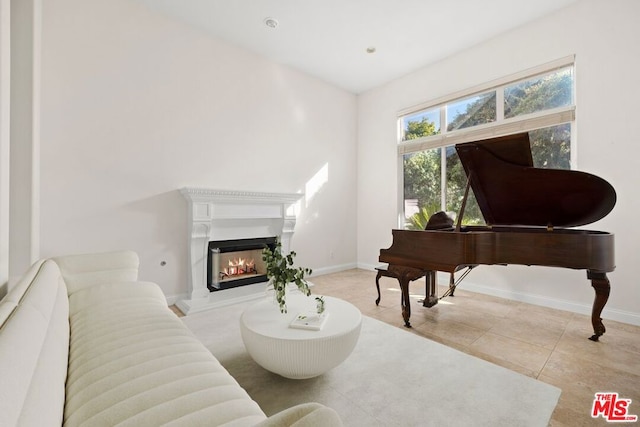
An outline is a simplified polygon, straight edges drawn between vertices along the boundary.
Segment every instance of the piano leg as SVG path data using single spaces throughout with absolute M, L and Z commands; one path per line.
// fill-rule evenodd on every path
M 381 268 L 376 268 L 377 272 L 376 279 L 375 279 L 377 290 L 377 294 L 378 296 L 375 302 L 378 306 L 381 299 L 379 280 L 382 276 L 383 277 L 397 278 L 394 272 L 387 269 Z
M 387 271 L 379 268 L 376 270 L 378 271 L 375 280 L 376 285 L 377 289 L 377 294 L 378 296 L 375 302 L 378 306 L 381 299 L 379 280 L 386 272 Z
M 437 289 L 436 276 L 436 271 L 426 271 L 425 280 L 425 298 L 422 302 L 424 307 L 432 307 L 438 303 L 438 298 L 436 294 Z
M 415 268 L 401 266 L 389 265 L 387 272 L 397 279 L 401 288 L 401 297 L 402 315 L 405 323 L 405 327 L 410 328 L 411 326 L 409 319 L 411 314 L 409 287 L 410 282 L 418 279 L 425 275 L 427 271 Z
M 450 273 L 449 290 L 449 296 L 453 297 L 456 286 L 455 280 L 455 276 L 453 272 Z
M 598 341 L 600 336 L 604 334 L 606 330 L 602 322 L 602 318 L 600 316 L 610 294 L 610 284 L 608 279 L 606 273 L 596 272 L 588 270 L 587 273 L 588 279 L 592 281 L 592 286 L 595 291 L 595 297 L 592 309 L 592 325 L 595 333 L 589 339 L 593 341 Z

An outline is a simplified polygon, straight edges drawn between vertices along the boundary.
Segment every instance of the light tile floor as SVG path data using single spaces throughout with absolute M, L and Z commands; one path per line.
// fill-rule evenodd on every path
M 629 414 L 640 415 L 640 327 L 607 320 L 603 320 L 608 330 L 598 343 L 586 339 L 592 335 L 591 317 L 465 291 L 463 282 L 455 292 L 455 297 L 443 299 L 434 307 L 426 308 L 416 301 L 424 297 L 424 280 L 411 283 L 412 301 L 411 332 L 563 389 L 560 400 L 552 416 L 550 426 L 601 426 L 609 424 L 602 418 L 594 419 L 590 416 L 595 392 L 618 392 L 621 398 L 632 399 Z M 314 285 L 311 292 L 342 298 L 357 306 L 363 314 L 404 329 L 401 311 L 399 286 L 395 279 L 385 278 L 380 279 L 382 299 L 376 307 L 375 272 L 363 270 L 349 270 L 342 272 L 314 277 L 310 280 Z M 446 290 L 440 287 L 439 295 Z
M 442 300 L 433 308 L 426 308 L 416 301 L 424 297 L 424 280 L 411 284 L 412 299 L 411 332 L 560 388 L 562 392 L 559 402 L 552 416 L 550 426 L 603 426 L 609 424 L 602 418 L 594 419 L 590 416 L 595 392 L 618 392 L 621 398 L 632 399 L 629 414 L 640 415 L 640 327 L 604 319 L 607 331 L 598 344 L 587 339 L 592 333 L 590 318 L 586 316 L 470 292 L 464 290 L 464 283 L 456 290 L 455 297 Z M 313 284 L 312 293 L 342 298 L 357 306 L 363 314 L 404 329 L 401 312 L 400 290 L 396 280 L 389 278 L 381 278 L 381 303 L 376 307 L 375 272 L 355 269 L 311 278 Z M 440 287 L 439 296 L 446 290 Z

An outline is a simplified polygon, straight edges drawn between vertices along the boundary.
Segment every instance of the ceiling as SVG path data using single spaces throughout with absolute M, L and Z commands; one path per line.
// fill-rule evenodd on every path
M 188 23 L 232 44 L 260 54 L 273 61 L 298 69 L 356 94 L 380 85 L 477 44 L 497 35 L 578 1 L 574 0 L 319 0 L 137 0 L 150 7 Z M 264 23 L 267 17 L 275 18 L 279 25 L 273 29 Z M 369 47 L 376 48 L 374 53 L 366 52 Z

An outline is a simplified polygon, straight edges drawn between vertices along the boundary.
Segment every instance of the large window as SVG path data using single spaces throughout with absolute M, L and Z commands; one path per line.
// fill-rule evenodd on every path
M 575 116 L 573 67 L 573 58 L 564 58 L 550 64 L 493 82 L 481 87 L 402 112 L 399 118 L 399 140 L 398 151 L 402 159 L 402 164 L 404 227 L 422 229 L 431 215 L 440 210 L 458 212 L 462 202 L 467 179 L 461 163 L 454 148 L 455 144 L 527 131 L 530 139 L 534 166 L 542 168 L 569 169 L 572 164 L 572 129 Z M 471 191 L 462 224 L 483 224 L 484 220 Z

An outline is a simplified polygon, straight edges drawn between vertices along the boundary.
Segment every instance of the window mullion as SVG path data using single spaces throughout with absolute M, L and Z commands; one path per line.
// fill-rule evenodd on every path
M 500 122 L 505 119 L 504 118 L 504 87 L 498 87 L 500 88 L 496 88 L 496 122 Z
M 441 210 L 446 211 L 446 199 L 447 181 L 446 176 L 447 172 L 446 167 L 446 147 L 441 147 L 441 200 L 440 202 L 441 206 Z

